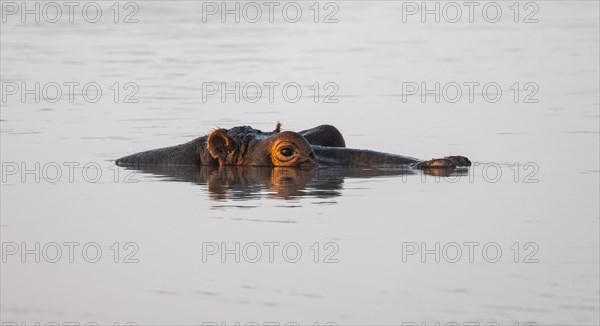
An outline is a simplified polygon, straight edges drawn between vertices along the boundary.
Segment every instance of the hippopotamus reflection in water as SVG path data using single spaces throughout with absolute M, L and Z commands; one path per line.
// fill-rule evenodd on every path
M 263 197 L 272 197 L 286 199 L 300 197 L 328 198 L 340 196 L 346 179 L 361 179 L 415 175 L 419 170 L 407 168 L 384 168 L 334 167 L 319 169 L 302 169 L 291 167 L 218 166 L 203 165 L 199 166 L 185 166 L 147 165 L 125 168 L 159 177 L 162 180 L 174 182 L 187 182 L 206 187 L 211 199 L 218 200 L 230 199 L 243 200 L 257 199 Z M 424 170 L 426 174 L 438 176 L 463 176 L 467 174 L 466 169 L 438 169 Z
M 453 156 L 423 161 L 412 157 L 366 150 L 346 148 L 345 140 L 337 128 L 330 125 L 323 125 L 299 132 L 281 131 L 279 122 L 273 132 L 265 132 L 246 126 L 236 127 L 229 129 L 216 129 L 209 134 L 180 145 L 147 151 L 123 157 L 115 161 L 118 166 L 164 166 L 179 165 L 200 166 L 204 165 L 221 166 L 257 166 L 280 167 L 304 167 L 311 168 L 332 166 L 347 167 L 394 167 L 425 170 L 429 171 L 439 169 L 451 170 L 459 167 L 470 166 L 471 162 L 464 156 Z

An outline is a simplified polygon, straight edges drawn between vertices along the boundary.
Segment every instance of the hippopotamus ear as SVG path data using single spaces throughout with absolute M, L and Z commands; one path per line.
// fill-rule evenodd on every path
M 225 129 L 218 129 L 210 133 L 207 142 L 207 144 L 210 155 L 221 163 L 225 161 L 231 149 L 232 142 L 228 136 Z

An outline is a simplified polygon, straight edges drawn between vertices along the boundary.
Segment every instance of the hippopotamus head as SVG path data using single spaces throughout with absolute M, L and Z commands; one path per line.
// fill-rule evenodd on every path
M 301 135 L 292 131 L 274 132 L 264 133 L 250 127 L 244 126 L 228 129 L 218 129 L 211 132 L 208 136 L 206 143 L 207 149 L 211 157 L 217 161 L 219 165 L 269 166 L 285 167 L 296 166 L 304 166 L 311 167 L 317 165 L 315 153 L 307 140 Z
M 338 129 L 330 125 L 323 125 L 299 132 L 287 131 L 280 132 L 280 124 L 271 132 L 263 132 L 248 126 L 234 127 L 230 129 L 216 129 L 206 136 L 199 137 L 187 143 L 138 153 L 126 156 L 115 161 L 118 166 L 169 165 L 265 166 L 270 167 L 321 167 L 330 166 L 363 167 L 390 166 L 423 169 L 452 169 L 462 166 L 470 166 L 471 162 L 464 156 L 449 156 L 442 159 L 435 159 L 424 161 L 412 157 L 367 150 L 346 148 L 344 139 Z

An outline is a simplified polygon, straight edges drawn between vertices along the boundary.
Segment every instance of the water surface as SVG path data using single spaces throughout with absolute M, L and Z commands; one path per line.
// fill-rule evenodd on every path
M 13 96 L 1 103 L 1 149 L 4 179 L 1 194 L 1 242 L 34 245 L 60 244 L 64 255 L 54 264 L 50 252 L 37 263 L 34 255 L 7 255 L 1 271 L 1 310 L 3 322 L 178 324 L 271 322 L 308 324 L 332 322 L 343 325 L 455 322 L 477 322 L 594 325 L 599 324 L 599 70 L 598 3 L 594 1 L 540 1 L 537 23 L 515 23 L 507 13 L 495 24 L 478 19 L 473 23 L 402 21 L 402 3 L 389 1 L 338 1 L 337 23 L 313 23 L 308 15 L 295 25 L 277 18 L 274 23 L 202 21 L 202 3 L 187 1 L 139 1 L 138 24 L 113 23 L 108 3 L 102 3 L 106 17 L 94 25 L 78 18 L 74 23 L 23 23 L 12 17 L 0 25 L 2 83 L 97 82 L 104 91 L 98 103 L 89 103 L 77 92 L 71 104 L 66 95 L 56 103 Z M 134 152 L 181 143 L 220 127 L 247 125 L 270 131 L 279 120 L 286 130 L 303 130 L 326 122 L 340 128 L 349 147 L 365 148 L 425 158 L 455 154 L 466 155 L 476 163 L 471 169 L 444 178 L 406 170 L 334 169 L 311 171 L 271 169 L 130 170 L 114 167 L 114 159 Z M 308 94 L 295 104 L 278 97 L 271 103 L 202 98 L 202 82 L 297 83 L 307 92 L 317 81 L 321 88 L 317 102 Z M 498 83 L 503 90 L 501 101 L 488 103 L 478 90 L 472 102 L 465 96 L 457 103 L 414 95 L 403 97 L 402 83 Z M 103 253 L 96 263 L 86 262 L 79 249 L 90 243 L 98 244 Z M 536 104 L 523 101 L 532 91 L 524 88 L 515 102 L 511 85 L 537 84 Z M 328 81 L 337 84 L 336 103 L 323 103 Z M 437 242 L 440 254 L 407 254 L 415 244 L 434 250 Z M 79 242 L 73 263 L 69 261 L 65 242 Z M 207 254 L 216 248 L 233 250 L 238 243 L 241 254 Z M 121 90 L 116 104 L 110 87 L 116 83 Z M 134 89 L 137 103 L 124 103 Z M 39 172 L 24 175 L 23 168 L 33 170 L 39 161 Z M 472 261 L 466 243 L 476 244 Z M 503 251 L 496 262 L 492 251 L 498 247 Z M 303 254 L 294 262 L 293 250 L 299 248 Z M 454 260 L 457 243 L 463 255 Z M 256 243 L 263 254 L 255 261 Z M 276 245 L 271 259 L 268 242 Z M 508 14 L 510 3 L 499 2 Z M 492 248 L 485 257 L 481 248 Z M 138 89 L 123 87 L 134 82 Z

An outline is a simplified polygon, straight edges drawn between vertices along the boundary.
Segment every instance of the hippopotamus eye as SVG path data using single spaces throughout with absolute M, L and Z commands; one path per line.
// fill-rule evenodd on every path
M 280 154 L 286 157 L 289 157 L 293 155 L 294 154 L 294 150 L 289 148 L 284 148 L 279 150 Z

